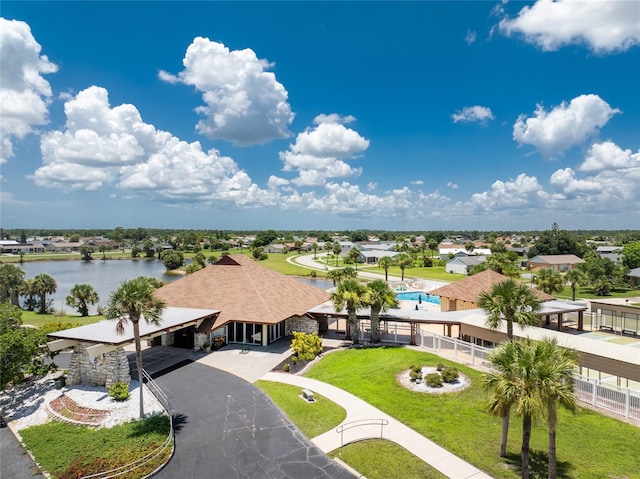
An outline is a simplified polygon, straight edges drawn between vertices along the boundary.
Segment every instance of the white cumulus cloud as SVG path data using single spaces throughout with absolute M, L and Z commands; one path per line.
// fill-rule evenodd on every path
M 473 122 L 477 123 L 486 124 L 489 120 L 493 120 L 494 118 L 493 114 L 490 108 L 482 106 L 477 105 L 469 107 L 465 107 L 452 115 L 453 123 L 464 122 Z
M 182 83 L 193 86 L 202 93 L 204 105 L 197 108 L 197 112 L 206 117 L 198 122 L 197 129 L 200 133 L 210 138 L 227 140 L 236 145 L 244 145 L 264 143 L 276 138 L 285 138 L 291 136 L 288 128 L 295 117 L 288 102 L 288 94 L 283 85 L 277 81 L 274 73 L 266 70 L 274 65 L 258 57 L 252 49 L 230 51 L 224 44 L 212 41 L 207 38 L 196 37 L 187 49 L 183 62 L 184 70 L 174 76 L 162 70 L 159 75 L 161 79 L 170 83 Z
M 127 191 L 128 195 L 185 202 L 222 200 L 244 205 L 258 197 L 267 204 L 268 200 L 231 158 L 222 156 L 214 149 L 204 152 L 199 142 L 188 143 L 143 121 L 135 106 L 128 104 L 110 107 L 108 93 L 104 88 L 93 86 L 82 91 L 65 103 L 66 127 L 65 131 L 53 131 L 40 138 L 44 165 L 36 170 L 32 177 L 39 186 L 81 190 L 94 190 L 114 186 Z
M 298 173 L 298 177 L 291 180 L 295 184 L 301 186 L 314 186 L 323 185 L 329 178 L 341 178 L 361 175 L 362 169 L 350 166 L 345 160 L 356 158 L 369 147 L 369 141 L 350 128 L 345 127 L 340 121 L 345 121 L 342 117 L 335 114 L 329 115 L 319 115 L 314 120 L 317 126 L 306 130 L 297 135 L 295 143 L 290 145 L 287 151 L 280 152 L 280 159 L 284 162 L 283 171 L 293 171 Z M 348 116 L 346 122 L 352 122 L 355 118 Z
M 637 0 L 586 1 L 582 0 L 538 0 L 534 5 L 522 7 L 516 18 L 505 18 L 499 22 L 499 28 L 505 35 L 522 34 L 527 42 L 534 44 L 546 51 L 553 51 L 570 44 L 584 44 L 594 51 L 600 53 L 624 51 L 640 43 L 639 9 Z
M 615 169 L 636 168 L 640 167 L 640 150 L 635 153 L 628 149 L 624 150 L 614 143 L 609 141 L 592 145 L 584 162 L 580 165 L 579 170 L 584 171 L 594 171 L 615 168 Z
M 14 156 L 13 143 L 15 139 L 21 139 L 33 131 L 33 126 L 47 124 L 48 105 L 52 95 L 51 87 L 42 75 L 56 72 L 58 68 L 45 55 L 41 55 L 41 46 L 35 39 L 28 24 L 21 21 L 0 18 L 0 116 L 2 120 L 0 131 L 0 164 Z
M 532 177 L 525 174 L 521 174 L 514 180 L 505 181 L 498 180 L 494 182 L 489 190 L 481 193 L 472 194 L 470 201 L 471 205 L 476 209 L 481 210 L 506 210 L 528 208 L 533 208 L 541 200 L 546 196 L 542 187 L 536 177 Z
M 513 127 L 513 139 L 521 144 L 529 144 L 534 146 L 546 157 L 553 157 L 560 155 L 573 146 L 581 144 L 589 138 L 597 133 L 599 129 L 607 123 L 613 115 L 621 112 L 617 109 L 611 108 L 609 104 L 595 94 L 579 95 L 568 103 L 564 102 L 547 112 L 541 104 L 537 106 L 534 116 L 528 118 L 524 115 L 520 115 Z

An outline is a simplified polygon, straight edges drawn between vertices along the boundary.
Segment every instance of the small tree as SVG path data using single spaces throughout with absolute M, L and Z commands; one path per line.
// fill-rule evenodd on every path
M 86 245 L 85 245 L 80 248 L 80 252 L 82 256 L 82 260 L 85 261 L 90 261 L 93 259 L 92 256 L 93 252 L 95 251 L 93 247 Z
M 293 350 L 301 360 L 311 361 L 322 352 L 322 340 L 318 335 L 294 331 L 291 346 Z
M 171 270 L 176 269 L 184 265 L 184 257 L 182 253 L 174 250 L 167 250 L 162 253 L 162 259 L 163 265 L 168 269 L 166 270 Z

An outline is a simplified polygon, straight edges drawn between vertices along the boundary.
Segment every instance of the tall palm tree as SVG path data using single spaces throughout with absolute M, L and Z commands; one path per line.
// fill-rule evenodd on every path
M 560 273 L 550 268 L 542 268 L 537 271 L 537 273 L 534 277 L 533 281 L 538 287 L 541 290 L 548 294 L 552 294 L 555 292 L 561 292 L 563 289 L 565 281 Z
M 350 327 L 350 338 L 355 345 L 359 342 L 358 322 L 356 313 L 359 308 L 366 306 L 368 300 L 367 295 L 367 287 L 355 279 L 346 279 L 338 285 L 337 289 L 331 294 L 330 298 L 336 311 L 340 311 L 346 308 L 348 316 L 348 324 Z
M 398 306 L 398 301 L 395 294 L 384 279 L 376 279 L 367 284 L 368 294 L 368 303 L 370 307 L 371 337 L 371 342 L 376 343 L 380 342 L 380 336 L 379 313 Z
M 388 272 L 393 263 L 393 259 L 389 256 L 385 256 L 381 258 L 380 258 L 378 262 L 378 266 L 384 269 L 385 273 L 385 281 L 388 281 Z
M 311 248 L 314 254 L 314 259 L 318 258 L 317 257 L 317 253 L 319 246 L 316 241 L 311 244 Z
M 5 302 L 8 298 L 13 306 L 19 306 L 19 290 L 24 281 L 25 272 L 21 268 L 11 264 L 2 264 L 0 267 L 0 302 Z
M 513 322 L 523 326 L 537 325 L 538 319 L 535 314 L 540 308 L 540 302 L 536 295 L 528 286 L 518 283 L 510 278 L 494 284 L 488 292 L 484 291 L 479 295 L 478 304 L 488 315 L 487 320 L 487 326 L 492 329 L 497 329 L 503 320 L 506 321 L 507 331 L 507 337 L 509 341 L 513 340 Z M 506 456 L 507 441 L 510 415 L 510 404 L 508 400 L 500 410 L 502 414 L 502 430 L 500 448 L 500 457 Z
M 35 309 L 37 292 L 35 286 L 35 281 L 33 278 L 27 280 L 23 282 L 19 289 L 19 295 L 25 297 L 24 307 L 29 311 L 33 311 Z
M 544 358 L 544 363 L 540 370 L 540 378 L 539 391 L 546 406 L 548 433 L 548 479 L 557 479 L 557 458 L 556 447 L 557 425 L 557 405 L 571 411 L 577 410 L 578 399 L 574 391 L 573 373 L 578 362 L 578 354 L 573 350 L 560 347 L 555 339 L 542 341 L 539 345 L 543 348 Z
M 343 278 L 348 279 L 352 279 L 357 278 L 358 273 L 356 269 L 352 267 L 348 266 L 342 269 Z
M 88 305 L 96 304 L 99 300 L 98 294 L 92 286 L 88 284 L 75 284 L 71 290 L 65 301 L 67 305 L 76 308 L 79 313 L 84 317 L 88 316 L 89 312 Z
M 343 269 L 333 269 L 327 272 L 327 278 L 332 280 L 334 286 L 342 281 L 344 274 L 344 273 Z
M 37 274 L 33 279 L 34 281 L 33 286 L 37 294 L 40 298 L 39 307 L 39 314 L 45 314 L 47 310 L 46 295 L 55 293 L 57 289 L 57 284 L 54 278 L 49 275 L 45 273 Z
M 394 259 L 396 265 L 400 267 L 401 271 L 401 280 L 404 281 L 404 275 L 405 269 L 413 264 L 413 258 L 407 253 L 399 253 Z
M 576 291 L 578 287 L 584 285 L 586 281 L 586 275 L 579 269 L 571 269 L 565 273 L 565 280 L 569 285 L 572 291 L 572 301 L 575 301 L 576 297 Z
M 125 328 L 128 321 L 132 322 L 136 352 L 136 363 L 140 393 L 140 418 L 144 418 L 142 358 L 139 323 L 142 318 L 148 323 L 157 324 L 161 322 L 162 311 L 165 307 L 165 303 L 154 295 L 155 288 L 153 279 L 142 276 L 121 282 L 119 287 L 111 295 L 105 313 L 105 318 L 117 320 L 116 329 L 117 334 L 124 334 Z
M 494 284 L 489 291 L 484 291 L 479 295 L 478 304 L 488 315 L 487 326 L 492 329 L 497 329 L 503 320 L 507 323 L 507 340 L 513 340 L 513 324 L 516 323 L 522 326 L 532 326 L 538 324 L 536 312 L 540 310 L 541 303 L 534 291 L 527 286 L 510 278 Z
M 540 389 L 541 377 L 545 368 L 546 358 L 545 348 L 540 344 L 528 338 L 521 341 L 507 341 L 497 348 L 490 356 L 492 363 L 498 370 L 486 374 L 483 381 L 484 387 L 494 394 L 489 404 L 491 410 L 494 405 L 495 411 L 514 408 L 518 415 L 522 417 L 522 444 L 521 448 L 522 474 L 523 479 L 529 479 L 530 442 L 533 420 L 545 413 L 545 403 Z
M 338 242 L 334 242 L 332 247 L 332 251 L 335 257 L 336 262 L 336 266 L 338 266 L 338 263 L 341 251 L 342 251 L 340 244 Z

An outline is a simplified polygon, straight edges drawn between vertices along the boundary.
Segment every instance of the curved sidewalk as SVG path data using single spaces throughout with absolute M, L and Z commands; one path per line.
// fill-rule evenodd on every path
M 386 419 L 389 423 L 383 428 L 382 438 L 395 442 L 421 459 L 451 479 L 492 479 L 490 476 L 454 455 L 390 416 L 353 395 L 332 385 L 319 381 L 301 376 L 270 372 L 261 378 L 270 381 L 284 383 L 308 389 L 340 405 L 346 410 L 347 415 L 341 425 L 359 420 L 373 420 Z M 327 453 L 342 446 L 341 436 L 334 428 L 327 432 L 312 439 L 313 443 L 317 445 L 323 452 Z M 380 437 L 380 424 L 349 429 L 344 434 L 344 443 L 370 438 Z

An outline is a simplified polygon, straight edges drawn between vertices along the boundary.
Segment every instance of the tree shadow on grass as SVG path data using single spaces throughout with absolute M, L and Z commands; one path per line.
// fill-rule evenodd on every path
M 530 479 L 548 479 L 548 453 L 541 451 L 535 451 L 533 449 L 530 453 L 529 467 Z M 570 474 L 573 469 L 570 462 L 557 460 L 557 479 L 568 479 L 573 476 Z M 522 466 L 521 454 L 509 453 L 505 459 L 507 463 L 520 473 L 521 475 L 522 471 Z
M 169 418 L 163 414 L 158 414 L 148 417 L 143 420 L 134 422 L 132 430 L 129 434 L 129 437 L 136 437 L 149 435 L 151 434 L 168 435 L 170 431 L 170 427 Z

